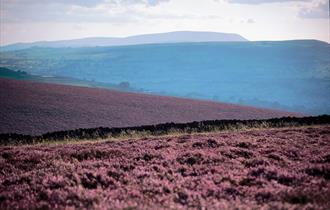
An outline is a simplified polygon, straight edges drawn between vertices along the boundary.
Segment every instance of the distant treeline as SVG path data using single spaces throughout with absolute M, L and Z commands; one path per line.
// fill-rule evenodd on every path
M 319 115 L 321 116 L 309 117 L 289 117 L 277 118 L 262 120 L 214 120 L 197 122 L 183 123 L 169 123 L 153 125 L 138 126 L 134 127 L 112 128 L 103 127 L 95 128 L 70 130 L 46 133 L 42 135 L 35 136 L 11 133 L 9 134 L 0 134 L 0 145 L 9 145 L 30 144 L 65 141 L 84 140 L 94 140 L 110 138 L 119 138 L 142 137 L 167 135 L 171 134 L 196 133 L 220 131 L 225 131 L 258 128 L 270 128 L 293 127 L 299 126 L 320 125 L 330 124 L 330 115 Z

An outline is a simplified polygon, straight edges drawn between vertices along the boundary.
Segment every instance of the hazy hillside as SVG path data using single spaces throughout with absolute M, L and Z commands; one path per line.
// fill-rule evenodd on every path
M 142 90 L 135 89 L 129 86 L 129 83 L 125 82 L 123 82 L 116 84 L 97 82 L 89 80 L 76 79 L 68 77 L 56 76 L 44 76 L 32 75 L 24 71 L 19 70 L 15 71 L 4 67 L 0 67 L 0 78 L 12 79 L 19 80 L 24 80 L 40 82 L 44 83 L 59 84 L 78 86 L 89 87 L 96 87 L 100 88 L 113 89 L 128 92 L 126 91 L 133 92 L 141 92 Z
M 330 114 L 330 47 L 328 43 L 310 40 L 302 40 L 300 41 L 262 42 L 231 42 L 163 44 L 110 47 L 80 48 L 37 48 L 0 53 L 0 65 L 38 75 L 49 76 L 60 76 L 113 84 L 117 84 L 127 81 L 131 88 L 140 89 L 150 93 L 211 100 L 287 110 L 312 114 Z
M 0 133 L 9 133 L 40 134 L 53 131 L 66 130 L 81 128 L 106 127 L 122 127 L 148 125 L 170 122 L 186 122 L 206 120 L 225 119 L 261 119 L 293 115 L 292 113 L 270 110 L 260 109 L 229 104 L 175 98 L 132 93 L 126 93 L 112 90 L 49 84 L 33 82 L 4 79 L 0 79 Z
M 214 32 L 205 32 L 183 31 L 174 32 L 140 35 L 132 36 L 121 38 L 104 38 L 106 37 L 98 38 L 96 37 L 71 40 L 53 41 L 46 41 L 30 43 L 19 43 L 6 46 L 0 48 L 0 51 L 6 51 L 24 49 L 34 47 L 52 47 L 56 48 L 63 47 L 84 47 L 107 46 L 132 45 L 142 44 L 161 43 L 195 42 L 215 42 L 219 41 L 223 42 L 234 41 L 248 41 L 241 36 L 237 34 L 222 33 Z

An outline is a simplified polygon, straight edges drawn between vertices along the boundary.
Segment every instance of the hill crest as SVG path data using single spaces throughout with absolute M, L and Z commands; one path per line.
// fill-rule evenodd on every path
M 120 37 L 93 37 L 77 39 L 68 40 L 50 41 L 43 41 L 28 43 L 17 43 L 4 46 L 0 48 L 0 51 L 9 51 L 16 50 L 25 49 L 33 47 L 52 47 L 56 48 L 67 47 L 90 47 L 113 46 L 120 46 L 131 45 L 146 44 L 169 43 L 192 42 L 228 42 L 245 41 L 249 41 L 239 34 L 229 33 L 212 32 L 190 31 L 175 31 L 173 32 L 147 34 L 137 35 L 119 38 Z

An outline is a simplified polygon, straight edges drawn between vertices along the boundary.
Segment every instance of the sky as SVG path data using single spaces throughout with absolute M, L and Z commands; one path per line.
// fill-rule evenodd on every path
M 330 43 L 329 24 L 329 0 L 55 0 L 0 0 L 0 46 L 18 42 L 25 42 L 63 40 L 90 37 L 124 37 L 132 35 L 177 31 L 209 31 L 239 34 L 251 41 L 266 40 L 318 39 Z

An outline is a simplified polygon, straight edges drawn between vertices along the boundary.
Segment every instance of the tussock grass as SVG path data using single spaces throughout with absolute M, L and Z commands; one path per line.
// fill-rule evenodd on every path
M 110 140 L 114 141 L 126 139 L 136 139 L 155 136 L 178 135 L 187 134 L 232 131 L 236 131 L 254 129 L 264 129 L 290 127 L 296 127 L 316 125 L 323 125 L 330 124 L 330 115 L 320 115 L 322 116 L 306 117 L 287 117 L 262 120 L 217 120 L 196 122 L 184 123 L 169 123 L 154 125 L 139 126 L 135 127 L 113 128 L 107 128 L 103 127 L 86 129 L 80 129 L 47 133 L 39 136 L 35 136 L 16 134 L 0 134 L 0 145 L 13 145 L 36 144 L 40 144 L 49 143 L 53 144 L 60 143 L 72 143 L 84 141 L 92 141 L 99 142 L 105 140 Z

